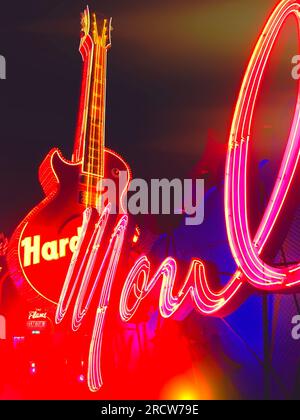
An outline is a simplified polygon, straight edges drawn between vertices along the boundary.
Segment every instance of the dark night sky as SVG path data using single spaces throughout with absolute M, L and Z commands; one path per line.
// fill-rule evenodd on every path
M 89 6 L 100 15 L 112 16 L 114 27 L 112 49 L 109 54 L 107 124 L 107 146 L 121 153 L 129 163 L 136 177 L 184 177 L 199 160 L 207 139 L 209 130 L 213 130 L 217 143 L 226 144 L 233 108 L 246 64 L 263 23 L 275 4 L 274 0 L 150 0 L 99 0 L 89 2 Z M 0 230 L 8 235 L 20 220 L 42 197 L 37 175 L 38 166 L 51 147 L 58 146 L 66 157 L 70 157 L 74 135 L 81 74 L 81 60 L 78 52 L 79 32 L 79 15 L 87 3 L 79 0 L 31 0 L 24 2 L 1 2 L 0 53 L 7 59 L 7 81 L 0 81 L 1 149 L 0 159 L 1 189 Z

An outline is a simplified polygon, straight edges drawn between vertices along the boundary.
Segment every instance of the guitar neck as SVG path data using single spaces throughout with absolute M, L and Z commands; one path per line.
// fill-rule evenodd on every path
M 88 177 L 93 177 L 102 178 L 104 175 L 104 158 L 105 136 L 106 85 L 107 61 L 107 51 L 109 46 L 106 33 L 110 21 L 104 19 L 103 26 L 102 35 L 99 37 L 96 19 L 94 14 L 93 30 L 90 30 L 90 18 L 88 9 L 86 9 L 84 16 L 86 20 L 83 30 L 85 33 L 80 45 L 80 50 L 83 60 L 83 69 L 81 95 L 78 118 L 73 157 L 73 161 L 82 161 L 82 173 Z
M 102 177 L 104 176 L 104 158 L 105 136 L 105 120 L 106 98 L 106 81 L 107 51 L 99 45 L 94 46 L 91 74 L 90 90 L 88 107 L 86 125 L 86 133 L 83 150 L 83 159 L 82 172 L 93 176 Z

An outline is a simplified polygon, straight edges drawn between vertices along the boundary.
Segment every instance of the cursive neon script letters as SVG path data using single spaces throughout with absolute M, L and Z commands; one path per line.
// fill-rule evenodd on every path
M 141 256 L 132 267 L 126 279 L 121 295 L 119 309 L 122 320 L 126 323 L 133 318 L 141 303 L 160 280 L 161 282 L 159 309 L 161 316 L 168 318 L 175 314 L 189 299 L 202 315 L 222 316 L 224 312 L 231 310 L 233 300 L 242 297 L 248 283 L 259 290 L 266 290 L 270 292 L 284 292 L 300 284 L 300 264 L 281 268 L 273 267 L 265 263 L 260 256 L 275 226 L 292 183 L 299 158 L 300 142 L 300 93 L 298 84 L 298 99 L 293 121 L 285 153 L 270 200 L 254 239 L 250 235 L 247 206 L 247 167 L 248 149 L 251 139 L 252 119 L 261 82 L 269 57 L 283 25 L 290 15 L 296 16 L 298 26 L 300 22 L 300 0 L 283 0 L 273 11 L 257 43 L 245 74 L 236 106 L 229 140 L 225 176 L 225 189 L 224 202 L 227 231 L 230 247 L 238 268 L 226 286 L 217 292 L 212 289 L 208 280 L 204 263 L 198 259 L 192 259 L 180 289 L 175 297 L 174 290 L 178 267 L 175 258 L 166 258 L 154 274 L 151 274 L 151 263 L 146 256 Z M 56 313 L 56 323 L 61 323 L 69 307 L 78 284 L 79 290 L 73 310 L 72 327 L 76 331 L 83 321 L 95 292 L 101 274 L 105 268 L 105 276 L 97 309 L 90 346 L 88 369 L 88 385 L 91 391 L 97 391 L 102 386 L 101 363 L 101 349 L 104 323 L 112 286 L 122 248 L 128 221 L 127 214 L 120 218 L 115 228 L 97 274 L 92 274 L 99 254 L 99 248 L 105 232 L 110 211 L 109 204 L 99 217 L 94 230 L 93 209 L 87 209 L 84 214 L 82 231 L 77 248 L 73 256 L 60 297 Z

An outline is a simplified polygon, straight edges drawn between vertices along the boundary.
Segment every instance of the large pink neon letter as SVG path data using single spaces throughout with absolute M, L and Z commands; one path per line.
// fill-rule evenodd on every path
M 97 216 L 97 211 L 90 208 L 85 209 L 83 219 L 83 227 L 79 242 L 70 265 L 59 300 L 56 311 L 55 320 L 57 324 L 61 323 L 67 312 L 76 291 L 78 292 L 73 311 L 72 324 L 72 329 L 75 331 L 79 329 L 87 313 L 102 277 L 104 277 L 94 323 L 89 352 L 88 371 L 88 385 L 91 391 L 97 391 L 103 384 L 101 369 L 101 355 L 103 332 L 107 309 L 110 299 L 111 291 L 117 268 L 128 222 L 128 216 L 124 215 L 118 222 L 111 237 L 107 249 L 103 244 L 103 239 L 110 211 L 110 203 L 103 211 L 101 216 Z M 95 274 L 95 265 L 100 258 L 100 266 Z M 104 254 L 99 252 L 101 245 L 104 249 Z M 89 284 L 92 284 L 91 290 L 89 291 Z M 98 221 L 95 226 L 95 217 Z
M 251 238 L 248 221 L 247 196 L 247 165 L 248 149 L 251 139 L 251 130 L 253 114 L 264 71 L 269 57 L 281 29 L 287 18 L 295 15 L 299 31 L 300 17 L 300 2 L 293 0 L 283 0 L 275 9 L 268 21 L 258 41 L 248 66 L 239 95 L 232 124 L 229 142 L 225 178 L 225 208 L 227 231 L 232 253 L 239 268 L 245 275 L 249 283 L 260 289 L 282 291 L 293 285 L 300 283 L 300 264 L 284 268 L 275 268 L 265 263 L 260 257 L 261 253 L 281 211 L 294 177 L 299 158 L 300 142 L 300 90 L 298 84 L 298 94 L 297 103 L 285 153 L 272 194 L 255 237 Z

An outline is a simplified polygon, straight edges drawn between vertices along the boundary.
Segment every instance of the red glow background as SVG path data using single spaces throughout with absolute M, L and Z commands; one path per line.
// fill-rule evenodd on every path
M 198 176 L 208 172 L 207 187 L 222 182 L 228 134 L 236 98 L 249 57 L 265 21 L 275 4 L 274 0 L 204 0 L 172 0 L 144 2 L 132 0 L 89 1 L 98 15 L 113 16 L 114 27 L 112 48 L 108 63 L 107 145 L 122 155 L 129 163 L 135 176 L 142 178 L 182 178 L 189 175 Z M 54 338 L 47 334 L 18 345 L 13 349 L 3 346 L 0 364 L 0 398 L 30 398 L 197 399 L 240 398 L 244 396 L 235 379 L 243 364 L 223 348 L 217 324 L 193 314 L 183 321 L 161 320 L 153 313 L 151 319 L 141 317 L 138 324 L 122 325 L 117 316 L 117 306 L 120 290 L 116 287 L 105 333 L 104 354 L 104 388 L 97 394 L 91 394 L 78 379 L 85 371 L 89 329 L 75 335 L 67 327 L 58 328 Z M 0 170 L 1 184 L 0 230 L 9 236 L 20 220 L 43 197 L 37 178 L 38 166 L 48 151 L 57 145 L 66 157 L 70 156 L 74 138 L 81 73 L 81 60 L 78 52 L 79 32 L 79 16 L 86 2 L 49 0 L 15 5 L 3 5 L 4 20 L 1 24 L 0 53 L 6 57 L 8 78 L 0 84 L 1 138 Z M 293 25 L 288 23 L 274 52 L 256 113 L 252 156 L 254 169 L 262 159 L 272 160 L 274 168 L 280 161 L 293 111 L 296 85 L 291 76 L 291 57 L 297 53 L 296 32 Z M 26 316 L 30 307 L 7 280 L 2 292 L 2 304 L 12 320 L 10 334 L 23 335 Z M 148 248 L 167 232 L 171 220 L 148 218 L 142 219 L 142 227 L 148 234 Z M 259 175 L 255 169 L 252 178 L 253 204 L 258 200 L 255 184 Z M 259 220 L 262 209 L 258 205 L 253 216 L 253 230 Z M 28 375 L 32 361 L 37 364 L 38 375 Z M 201 250 L 194 246 L 194 257 L 202 257 Z M 182 241 L 181 247 L 184 251 L 190 245 Z M 150 303 L 159 304 L 155 294 Z M 268 182 L 272 183 L 272 170 Z

